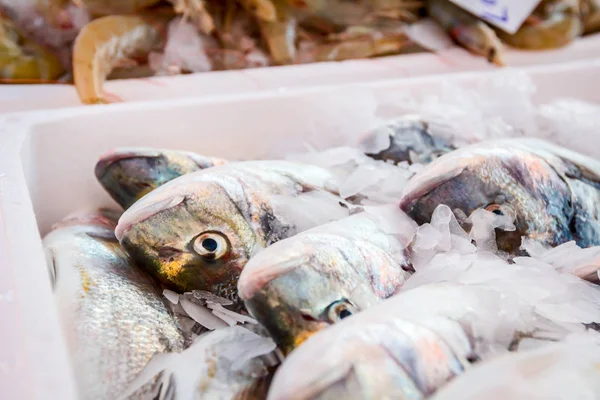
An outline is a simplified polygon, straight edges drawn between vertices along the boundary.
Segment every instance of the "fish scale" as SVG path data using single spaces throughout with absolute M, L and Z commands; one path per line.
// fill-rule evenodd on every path
M 134 268 L 125 252 L 121 248 L 109 227 L 83 223 L 79 225 L 78 219 L 71 219 L 68 223 L 60 225 L 44 237 L 44 247 L 48 258 L 52 263 L 49 267 L 55 269 L 54 295 L 70 352 L 78 388 L 82 399 L 115 399 L 145 366 L 155 353 L 183 350 L 183 335 L 150 279 Z M 136 394 L 142 397 L 154 389 L 150 384 Z

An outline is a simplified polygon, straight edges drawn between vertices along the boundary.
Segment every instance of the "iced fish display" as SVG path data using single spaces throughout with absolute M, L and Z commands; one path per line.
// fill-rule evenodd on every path
M 509 267 L 506 261 L 486 252 L 467 253 L 455 251 L 434 258 L 415 273 L 396 296 L 314 335 L 289 355 L 275 375 L 268 399 L 376 399 L 384 397 L 424 399 L 431 396 L 451 380 L 476 367 L 480 361 L 486 362 L 510 351 L 522 351 L 533 346 L 543 347 L 577 334 L 599 343 L 600 336 L 594 331 L 587 330 L 586 326 L 597 320 L 600 303 L 600 290 L 572 275 L 560 272 L 542 261 L 521 262 Z M 320 360 L 308 368 L 310 358 Z
M 341 220 L 318 226 L 275 244 L 260 252 L 249 261 L 242 273 L 238 284 L 239 294 L 250 313 L 264 326 L 283 352 L 288 353 L 315 332 L 376 304 L 398 292 L 412 271 L 407 247 L 413 236 L 416 226 L 414 222 L 393 206 L 369 207 L 364 211 Z
M 311 399 L 582 398 L 596 398 L 600 336 L 600 231 L 598 220 L 600 162 L 568 148 L 594 155 L 597 106 L 570 99 L 539 106 L 531 99 L 535 88 L 523 74 L 502 75 L 474 89 L 447 84 L 440 95 L 418 100 L 400 94 L 384 109 L 361 110 L 367 118 L 331 149 L 307 137 L 305 143 L 271 143 L 276 148 L 309 150 L 281 155 L 285 160 L 230 161 L 189 153 L 185 149 L 119 148 L 101 157 L 94 171 L 103 188 L 127 210 L 123 213 L 104 210 L 75 214 L 56 224 L 43 241 L 59 314 L 81 398 L 176 400 L 209 399 Z M 244 2 L 244 11 L 262 19 L 263 28 L 278 31 L 290 16 L 268 2 Z M 320 2 L 300 6 L 327 15 Z
M 302 193 L 314 191 L 337 192 L 337 185 L 333 175 L 325 169 L 282 161 L 248 161 L 219 166 L 179 177 L 155 190 L 138 201 L 123 214 L 116 229 L 117 238 L 138 264 L 163 283 L 180 291 L 206 290 L 216 295 L 237 300 L 237 280 L 248 259 L 259 249 L 297 233 L 295 222 L 279 218 L 273 211 L 273 196 L 295 197 Z M 338 198 L 332 195 L 332 201 L 337 204 Z M 346 209 L 339 205 L 340 212 L 346 213 Z M 325 216 L 332 219 L 336 216 Z
M 101 156 L 95 168 L 95 175 L 104 188 L 119 205 L 126 209 L 146 194 L 169 181 L 186 174 L 226 163 L 225 160 L 204 156 L 190 152 L 138 147 L 139 148 L 119 148 Z
M 193 344 L 181 353 L 161 354 L 155 356 L 124 395 L 131 395 L 155 376 L 161 374 L 162 384 L 160 398 L 185 400 L 202 399 L 236 399 L 257 400 L 266 398 L 267 392 L 274 368 L 267 357 L 275 348 L 275 344 L 269 339 L 260 336 L 240 326 L 214 330 L 197 337 Z
M 156 353 L 182 352 L 184 336 L 161 297 L 160 291 L 150 278 L 133 266 L 129 258 L 114 236 L 114 229 L 119 213 L 106 210 L 100 210 L 94 213 L 75 215 L 59 223 L 44 239 L 43 243 L 52 280 L 54 295 L 62 327 L 69 349 L 79 395 L 83 399 L 116 399 L 135 378 Z M 135 393 L 142 398 L 152 397 L 152 384 Z
M 434 209 L 441 204 L 447 205 L 453 210 L 459 210 L 465 215 L 469 215 L 478 208 L 484 208 L 498 215 L 511 215 L 515 220 L 516 229 L 511 232 L 498 232 L 497 241 L 499 250 L 518 255 L 522 236 L 550 246 L 555 246 L 572 240 L 582 247 L 588 247 L 600 244 L 600 224 L 597 218 L 600 192 L 600 162 L 541 140 L 531 139 L 506 139 L 485 142 L 462 148 L 438 158 L 413 177 L 405 188 L 400 207 L 419 223 L 428 222 Z

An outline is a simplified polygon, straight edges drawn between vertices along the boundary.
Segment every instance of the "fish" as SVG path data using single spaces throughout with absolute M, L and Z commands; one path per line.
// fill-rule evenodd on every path
M 273 379 L 267 400 L 350 399 L 379 399 L 383 398 L 420 399 L 431 398 L 449 383 L 467 374 L 483 362 L 490 362 L 508 352 L 521 352 L 533 345 L 542 347 L 565 341 L 574 334 L 597 340 L 599 335 L 582 324 L 597 319 L 600 302 L 600 290 L 570 274 L 561 273 L 543 262 L 533 263 L 522 260 L 511 268 L 502 267 L 506 261 L 490 253 L 478 253 L 460 260 L 445 255 L 422 267 L 409 278 L 398 294 L 313 335 L 284 359 Z
M 226 160 L 213 157 L 207 157 L 191 152 L 152 148 L 135 147 L 131 148 L 117 148 L 101 156 L 95 167 L 95 175 L 102 186 L 117 203 L 126 209 L 146 194 L 167 182 L 182 175 L 218 165 L 226 164 Z
M 124 393 L 121 399 L 125 398 L 152 380 L 154 376 L 161 374 L 162 384 L 159 398 L 173 398 L 168 396 L 174 394 L 176 399 L 182 400 L 201 399 L 222 399 L 255 400 L 266 399 L 267 391 L 275 369 L 267 356 L 275 350 L 275 345 L 271 339 L 263 337 L 241 326 L 234 326 L 215 330 L 198 336 L 190 346 L 180 353 L 158 354 L 146 367 Z
M 133 264 L 114 236 L 114 230 L 119 213 L 105 208 L 91 213 L 76 214 L 56 224 L 42 241 L 47 261 L 61 325 L 70 354 L 77 387 L 81 399 L 115 399 L 157 353 L 179 352 L 183 350 L 184 335 L 162 298 L 156 284 Z M 153 388 L 146 388 L 145 394 Z
M 377 128 L 367 137 L 363 140 L 362 145 L 367 151 L 366 155 L 376 160 L 390 161 L 397 165 L 401 162 L 427 164 L 441 155 L 457 148 L 450 139 L 436 133 L 434 129 L 435 121 L 429 121 L 417 115 L 408 115 L 389 122 Z
M 420 224 L 429 222 L 434 209 L 442 203 L 454 211 L 458 210 L 467 217 L 480 207 L 502 216 L 509 216 L 514 219 L 515 231 L 496 231 L 497 249 L 512 255 L 525 255 L 521 249 L 522 237 L 534 240 L 551 248 L 573 240 L 579 247 L 586 248 L 600 244 L 600 222 L 598 218 L 600 199 L 600 162 L 580 154 L 539 139 L 520 138 L 485 141 L 456 150 L 438 158 L 411 178 L 403 190 L 399 207 Z M 463 220 L 461 226 L 466 227 L 468 223 Z
M 318 226 L 276 243 L 252 257 L 242 272 L 238 284 L 239 294 L 249 312 L 269 333 L 284 354 L 288 354 L 313 334 L 354 314 L 370 307 L 395 294 L 410 275 L 412 271 L 407 247 L 416 229 L 416 224 L 394 206 L 369 206 L 366 210 L 343 219 Z
M 237 292 L 237 280 L 248 259 L 258 250 L 297 233 L 297 227 L 294 221 L 278 216 L 274 210 L 275 197 L 280 196 L 294 198 L 302 194 L 321 191 L 330 195 L 335 207 L 347 214 L 345 208 L 338 204 L 337 187 L 337 178 L 328 171 L 318 167 L 283 161 L 244 161 L 213 167 L 179 177 L 149 193 L 124 212 L 120 219 L 115 232 L 119 241 L 137 263 L 150 274 L 169 288 L 179 292 L 203 290 L 238 303 Z

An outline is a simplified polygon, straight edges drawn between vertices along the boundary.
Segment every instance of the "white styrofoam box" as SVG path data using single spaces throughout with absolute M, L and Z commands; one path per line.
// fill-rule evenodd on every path
M 475 56 L 458 46 L 436 53 L 419 53 L 361 60 L 350 60 L 342 62 L 328 62 L 302 65 L 260 68 L 235 71 L 216 72 L 168 77 L 157 77 L 108 81 L 105 86 L 108 92 L 127 102 L 248 93 L 265 90 L 306 88 L 314 86 L 376 81 L 386 79 L 395 79 L 465 71 L 481 71 L 498 69 L 481 57 Z M 4 85 L 0 90 L 0 113 L 40 109 L 48 109 L 81 106 L 74 87 L 70 85 L 57 84 L 53 85 Z M 506 48 L 507 65 L 518 67 L 549 64 L 593 58 L 600 54 L 600 33 L 578 39 L 564 48 L 545 51 L 525 51 Z
M 233 159 L 275 157 L 285 149 L 300 149 L 306 137 L 317 138 L 322 146 L 341 144 L 345 136 L 355 134 L 364 127 L 367 111 L 374 101 L 399 93 L 409 94 L 418 97 L 438 93 L 444 81 L 458 82 L 466 86 L 480 84 L 499 72 L 489 71 L 371 82 L 293 90 L 274 90 L 255 93 L 77 108 L 10 114 L 0 117 L 0 314 L 2 321 L 0 332 L 0 386 L 3 399 L 73 399 L 75 395 L 65 344 L 60 332 L 41 244 L 41 236 L 48 232 L 52 224 L 77 209 L 115 205 L 94 178 L 93 170 L 99 155 L 117 146 L 146 146 L 176 148 Z M 600 103 L 600 58 L 581 62 L 523 68 L 538 88 L 533 100 L 541 104 L 564 96 Z

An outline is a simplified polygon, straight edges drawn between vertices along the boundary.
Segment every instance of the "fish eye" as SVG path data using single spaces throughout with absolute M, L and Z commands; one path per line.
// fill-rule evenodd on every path
M 333 303 L 328 307 L 327 312 L 327 318 L 333 323 L 341 321 L 341 320 L 351 316 L 356 312 L 352 304 L 346 300 L 341 300 Z
M 220 233 L 216 232 L 204 232 L 197 237 L 194 241 L 193 246 L 194 251 L 201 256 L 212 259 L 218 259 L 224 256 L 229 251 L 229 243 L 226 237 Z
M 500 216 L 509 216 L 514 214 L 514 213 L 511 207 L 505 204 L 491 204 L 484 208 L 486 210 Z

